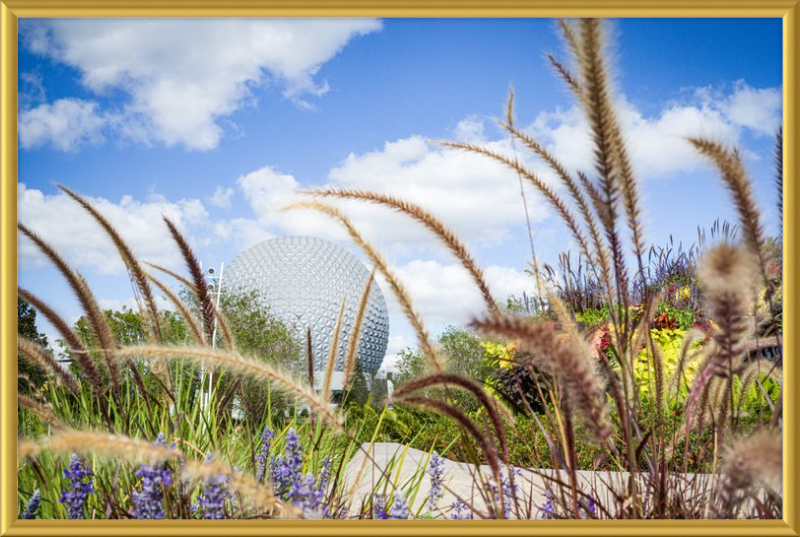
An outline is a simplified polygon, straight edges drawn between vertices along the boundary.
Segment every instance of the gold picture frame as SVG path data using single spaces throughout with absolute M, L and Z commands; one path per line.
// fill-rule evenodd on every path
M 350 536 L 441 535 L 475 536 L 488 534 L 553 536 L 588 535 L 640 536 L 644 535 L 795 536 L 800 534 L 800 468 L 797 436 L 800 423 L 800 377 L 797 363 L 800 295 L 796 268 L 800 260 L 798 245 L 799 214 L 798 183 L 790 178 L 798 172 L 798 97 L 800 89 L 798 54 L 800 50 L 800 0 L 0 0 L 0 91 L 0 321 L 0 347 L 3 357 L 0 366 L 0 537 L 16 537 L 46 535 L 82 536 L 229 535 L 346 535 Z M 14 310 L 17 282 L 16 180 L 17 174 L 17 17 L 134 17 L 311 16 L 447 17 L 550 17 L 554 16 L 641 17 L 782 17 L 783 25 L 784 163 L 784 193 L 785 355 L 794 358 L 784 362 L 784 520 L 766 521 L 540 521 L 261 521 L 61 521 L 17 520 L 17 481 L 16 324 Z

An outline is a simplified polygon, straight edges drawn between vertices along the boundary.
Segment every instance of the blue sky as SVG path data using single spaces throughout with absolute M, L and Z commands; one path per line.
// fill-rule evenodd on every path
M 310 234 L 339 241 L 355 252 L 341 231 L 321 216 L 277 212 L 278 207 L 297 199 L 296 189 L 322 185 L 370 189 L 406 196 L 437 214 L 461 234 L 482 264 L 498 298 L 530 288 L 523 209 L 514 175 L 483 159 L 437 148 L 426 141 L 445 138 L 473 141 L 507 152 L 510 142 L 494 127 L 493 118 L 502 115 L 510 83 L 516 90 L 518 123 L 550 148 L 571 170 L 592 168 L 584 118 L 545 60 L 548 52 L 567 58 L 554 21 L 545 19 L 133 20 L 20 20 L 19 218 L 50 241 L 85 274 L 107 307 L 131 304 L 131 289 L 109 243 L 89 220 L 52 185 L 60 182 L 95 201 L 142 257 L 180 268 L 180 261 L 159 220 L 162 213 L 170 215 L 188 235 L 206 264 L 229 262 L 241 249 L 272 236 Z M 777 19 L 629 19 L 612 21 L 610 30 L 615 88 L 622 122 L 642 185 L 648 241 L 662 245 L 670 235 L 688 245 L 695 239 L 697 226 L 709 227 L 716 217 L 734 218 L 725 192 L 713 170 L 689 149 L 681 136 L 700 133 L 742 147 L 770 233 L 777 233 L 772 161 L 773 134 L 780 123 L 782 90 L 781 21 Z M 420 228 L 383 210 L 343 204 L 364 233 L 379 244 L 407 285 L 434 333 L 479 311 L 481 301 L 461 269 Z M 27 242 L 19 240 L 19 284 L 47 298 L 70 320 L 81 312 L 62 281 Z M 534 192 L 528 192 L 537 248 L 543 261 L 550 262 L 572 245 L 562 225 Z M 414 340 L 391 299 L 392 327 L 391 354 Z M 553 177 L 533 158 L 525 161 L 547 181 Z

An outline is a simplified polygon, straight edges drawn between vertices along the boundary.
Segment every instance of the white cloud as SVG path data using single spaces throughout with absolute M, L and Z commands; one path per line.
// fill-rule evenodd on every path
M 81 267 L 90 267 L 100 273 L 123 273 L 124 266 L 112 242 L 99 225 L 85 210 L 65 194 L 45 195 L 40 190 L 27 188 L 24 183 L 18 183 L 17 202 L 19 220 L 56 248 L 69 262 Z M 186 199 L 172 202 L 156 197 L 146 202 L 138 201 L 129 196 L 123 196 L 117 203 L 101 198 L 88 198 L 98 211 L 105 216 L 119 232 L 137 256 L 145 260 L 176 267 L 181 265 L 181 257 L 162 219 L 162 215 L 167 216 L 183 231 L 188 228 L 202 225 L 209 215 L 198 199 Z M 34 244 L 20 235 L 18 258 L 23 269 L 26 264 L 43 264 L 44 258 Z
M 43 103 L 34 108 L 20 112 L 18 122 L 19 140 L 22 148 L 27 149 L 46 145 L 50 145 L 56 149 L 69 152 L 76 151 L 85 145 L 102 143 L 104 139 L 102 132 L 107 123 L 107 119 L 99 113 L 97 103 L 78 99 L 60 99 L 51 104 Z
M 231 207 L 231 200 L 234 194 L 234 188 L 217 186 L 214 193 L 211 197 L 207 198 L 207 202 L 211 205 L 217 207 L 227 209 Z
M 757 134 L 774 134 L 781 121 L 781 88 L 754 89 L 739 80 L 728 95 L 706 88 L 696 89 L 688 103 L 672 103 L 654 117 L 647 117 L 622 96 L 618 101 L 617 107 L 621 124 L 635 170 L 645 179 L 672 173 L 694 171 L 704 166 L 704 161 L 686 140 L 686 136 L 704 136 L 732 145 L 739 142 L 744 129 L 748 129 Z M 593 171 L 592 143 L 588 123 L 583 112 L 577 106 L 566 110 L 539 113 L 527 130 L 546 146 L 571 170 Z
M 409 346 L 409 344 L 406 339 L 402 336 L 394 335 L 389 337 L 387 349 L 387 354 L 396 354 L 400 352 Z
M 420 205 L 439 218 L 466 242 L 475 247 L 483 245 L 497 246 L 509 237 L 511 227 L 524 223 L 524 211 L 519 194 L 519 179 L 513 172 L 485 157 L 430 145 L 417 136 L 386 143 L 381 150 L 359 155 L 352 154 L 330 172 L 325 187 L 374 191 L 401 197 Z M 279 211 L 281 207 L 309 198 L 298 193 L 304 186 L 294 176 L 265 167 L 239 178 L 237 182 L 261 225 L 268 229 L 285 234 L 309 234 L 333 240 L 347 239 L 347 233 L 329 217 L 309 210 Z M 398 214 L 390 209 L 355 201 L 340 201 L 328 198 L 324 202 L 342 207 L 361 233 L 392 256 L 405 256 L 440 248 L 437 240 L 425 229 L 407 216 Z M 532 192 L 528 200 L 533 222 L 540 222 L 547 214 L 544 201 Z M 492 148 L 505 153 L 510 150 L 507 140 L 487 142 Z M 543 177 L 550 181 L 549 172 L 544 172 Z
M 449 325 L 465 325 L 474 317 L 485 311 L 485 304 L 473 281 L 461 265 L 440 263 L 428 260 L 416 260 L 396 268 L 397 275 L 406 288 L 427 329 L 433 336 Z M 386 355 L 380 369 L 384 371 L 394 371 L 398 358 L 398 353 L 408 347 L 417 347 L 416 338 L 395 297 L 388 292 L 384 292 L 390 315 L 390 324 L 392 328 Z M 521 296 L 524 291 L 531 295 L 534 283 L 529 275 L 515 268 L 492 265 L 485 269 L 485 279 L 496 301 L 503 304 L 509 295 Z M 380 274 L 378 279 L 382 289 L 389 289 Z
M 300 185 L 294 176 L 279 172 L 271 167 L 265 167 L 238 178 L 237 183 L 255 214 L 259 225 L 275 230 L 279 230 L 286 234 L 313 235 L 334 239 L 344 239 L 346 234 L 339 226 L 333 225 L 329 217 L 317 213 L 296 210 L 284 212 L 282 208 L 302 199 L 298 194 Z
M 415 260 L 396 268 L 397 276 L 407 289 L 413 303 L 430 329 L 449 324 L 465 324 L 473 317 L 485 311 L 486 306 L 474 282 L 464 268 L 459 264 L 446 264 L 429 260 Z M 523 292 L 531 293 L 534 284 L 530 276 L 523 271 L 510 267 L 491 265 L 484 269 L 486 281 L 493 296 L 498 303 L 503 303 L 509 295 L 521 296 Z M 387 300 L 392 316 L 393 327 L 402 317 L 402 312 L 394 296 L 388 296 Z
M 325 187 L 365 190 L 397 196 L 418 204 L 438 217 L 473 248 L 501 245 L 512 236 L 514 228 L 524 224 L 524 213 L 519 193 L 519 179 L 514 172 L 486 157 L 430 145 L 419 135 L 384 143 L 383 147 L 367 153 L 351 154 L 330 170 Z M 702 169 L 705 163 L 686 140 L 686 136 L 707 136 L 729 143 L 738 143 L 743 131 L 760 117 L 769 129 L 767 118 L 774 118 L 778 112 L 780 89 L 754 90 L 743 83 L 737 83 L 729 95 L 702 90 L 694 92 L 689 103 L 668 105 L 655 117 L 647 117 L 623 97 L 618 102 L 620 118 L 634 167 L 643 179 Z M 287 234 L 311 234 L 335 240 L 345 237 L 343 231 L 326 217 L 308 211 L 281 213 L 278 209 L 301 198 L 297 192 L 302 186 L 294 176 L 266 167 L 240 178 L 238 183 L 263 228 Z M 429 232 L 409 219 L 384 208 L 361 203 L 326 200 L 342 207 L 363 234 L 393 257 L 428 255 L 434 242 Z M 572 170 L 592 171 L 592 145 L 587 122 L 582 111 L 575 108 L 541 113 L 527 129 Z M 452 130 L 457 139 L 479 144 L 504 154 L 513 155 L 508 139 L 486 136 L 484 119 L 470 115 Z M 525 151 L 520 150 L 516 156 L 556 190 L 561 188 L 551 171 Z M 547 218 L 547 204 L 532 187 L 526 187 L 533 225 Z
M 181 145 L 189 149 L 208 150 L 217 146 L 223 133 L 218 120 L 255 101 L 252 89 L 274 81 L 280 84 L 286 97 L 302 101 L 304 95 L 320 96 L 328 90 L 327 82 L 314 80 L 322 65 L 332 58 L 354 37 L 380 30 L 381 22 L 374 19 L 311 19 L 307 18 L 281 19 L 53 19 L 19 24 L 29 50 L 75 67 L 80 71 L 82 84 L 101 96 L 119 88 L 130 95 L 130 103 L 116 114 L 115 128 L 137 142 L 160 142 L 168 146 Z
M 481 143 L 485 141 L 485 125 L 483 120 L 477 117 L 473 117 L 471 116 L 460 121 L 456 126 L 453 133 L 457 140 L 469 143 Z
M 751 129 L 762 134 L 773 136 L 782 122 L 782 93 L 781 88 L 771 88 L 757 89 L 749 87 L 744 81 L 738 81 L 735 86 L 735 90 L 726 104 L 725 108 L 728 115 L 735 123 Z
M 224 241 L 233 243 L 240 251 L 250 247 L 258 243 L 275 237 L 276 235 L 266 229 L 256 221 L 250 219 L 240 218 L 236 218 L 230 220 L 214 222 L 214 233 L 216 237 Z
M 386 143 L 381 150 L 361 155 L 352 154 L 329 173 L 330 185 L 342 188 L 373 191 L 400 197 L 418 204 L 438 217 L 462 237 L 468 237 L 471 242 L 499 242 L 505 237 L 508 227 L 522 222 L 523 214 L 516 177 L 510 170 L 482 156 L 429 146 L 420 136 Z M 431 236 L 418 226 L 409 225 L 409 220 L 390 219 L 390 211 L 381 207 L 368 213 L 362 208 L 355 216 L 364 221 L 367 235 L 386 242 L 403 241 L 430 242 Z M 543 205 L 539 202 L 534 212 L 537 221 L 543 216 Z M 370 224 L 366 216 L 378 216 Z
M 666 109 L 658 119 L 647 119 L 627 103 L 618 108 L 624 135 L 629 146 L 629 152 L 634 168 L 647 177 L 695 168 L 701 162 L 684 138 L 687 134 L 687 127 L 697 134 L 702 133 L 727 138 L 733 133 L 733 129 L 718 118 L 716 113 L 708 114 L 694 107 Z M 541 113 L 527 130 L 550 150 L 568 169 L 575 171 L 594 172 L 593 148 L 588 121 L 581 109 L 574 107 L 570 109 Z

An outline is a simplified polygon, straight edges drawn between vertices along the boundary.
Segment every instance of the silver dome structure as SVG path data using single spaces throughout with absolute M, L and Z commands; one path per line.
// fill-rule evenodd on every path
M 353 328 L 359 304 L 370 273 L 367 267 L 355 256 L 332 242 L 305 236 L 291 236 L 264 241 L 243 251 L 225 269 L 225 288 L 227 292 L 248 293 L 255 291 L 273 315 L 295 330 L 305 349 L 306 329 L 310 328 L 316 370 L 325 370 L 342 301 L 345 305 L 335 369 L 341 371 Z M 389 321 L 386 303 L 377 282 L 373 282 L 362 326 L 357 352 L 360 367 L 367 374 L 377 371 L 384 359 L 388 343 Z

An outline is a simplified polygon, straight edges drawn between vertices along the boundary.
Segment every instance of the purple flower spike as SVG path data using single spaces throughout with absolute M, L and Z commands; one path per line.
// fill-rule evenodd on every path
M 228 476 L 220 475 L 207 478 L 202 491 L 198 498 L 198 508 L 202 510 L 203 518 L 207 520 L 221 520 L 225 518 L 224 505 L 230 494 L 227 488 Z M 205 459 L 206 463 L 211 463 L 214 459 L 212 454 L 208 453 Z
M 428 507 L 430 511 L 435 511 L 438 506 L 438 501 L 442 498 L 444 463 L 444 459 L 439 456 L 438 452 L 434 451 L 431 457 L 428 470 L 431 484 L 428 501 Z
M 389 514 L 389 519 L 398 520 L 407 520 L 409 517 L 409 509 L 407 500 L 401 491 L 397 490 L 395 496 L 391 511 Z
M 326 492 L 330 475 L 331 465 L 331 460 L 329 455 L 326 455 L 323 460 L 321 474 L 320 472 L 319 483 L 318 488 L 324 493 Z
M 450 515 L 453 520 L 473 520 L 473 514 L 471 510 L 465 503 L 458 499 L 451 504 L 451 508 L 454 512 Z
M 546 491 L 544 495 L 547 501 L 539 508 L 540 514 L 540 518 L 546 520 L 555 519 L 555 513 L 554 498 L 550 491 Z
M 521 476 L 521 470 L 513 466 L 508 466 L 508 475 L 501 470 L 500 474 L 501 480 L 500 491 L 493 478 L 489 483 L 489 487 L 493 494 L 495 502 L 499 503 L 501 493 L 504 504 L 504 518 L 508 519 L 511 513 L 511 506 L 515 500 L 518 487 L 515 481 L 512 487 L 511 478 L 511 473 L 515 476 Z
M 267 463 L 271 446 L 271 440 L 274 436 L 274 432 L 266 425 L 260 437 L 262 440 L 261 450 L 255 455 L 256 465 L 256 478 L 259 483 L 263 483 L 265 476 L 266 478 Z
M 31 520 L 36 518 L 41 504 L 41 491 L 38 489 L 33 492 L 33 493 L 26 504 L 24 511 L 21 516 L 22 520 L 23 519 Z
M 67 511 L 69 519 L 82 519 L 85 517 L 84 512 L 85 503 L 88 495 L 95 492 L 93 486 L 93 474 L 90 466 L 84 466 L 77 454 L 73 454 L 67 468 L 63 470 L 63 477 L 68 481 L 67 486 L 67 490 L 63 491 L 59 501 L 66 504 Z
M 580 500 L 580 505 L 582 509 L 586 512 L 586 518 L 593 518 L 596 514 L 596 505 L 592 497 L 587 500 Z
M 284 458 L 273 460 L 273 478 L 276 494 L 280 497 L 291 502 L 295 503 L 303 500 L 304 494 L 304 476 L 302 471 L 304 456 L 299 437 L 294 429 L 290 429 L 287 434 L 287 438 L 284 453 Z
M 382 494 L 374 494 L 372 501 L 372 514 L 373 520 L 384 520 L 388 519 L 388 515 L 385 509 L 385 499 Z
M 163 464 L 153 465 L 141 464 L 135 476 L 141 478 L 142 490 L 133 491 L 132 495 L 133 507 L 132 514 L 135 519 L 163 519 L 165 515 L 163 505 L 163 486 L 172 484 L 172 470 L 166 469 Z M 164 433 L 160 433 L 153 444 L 160 447 L 167 447 Z

